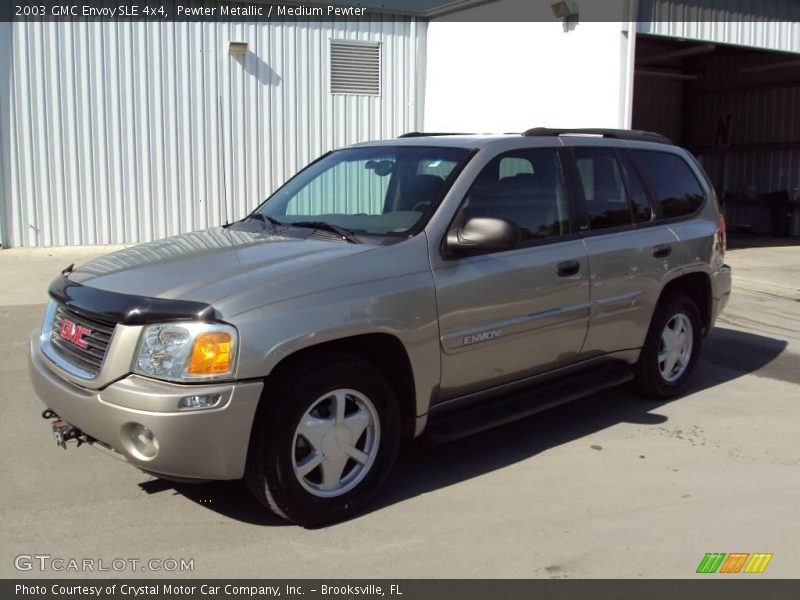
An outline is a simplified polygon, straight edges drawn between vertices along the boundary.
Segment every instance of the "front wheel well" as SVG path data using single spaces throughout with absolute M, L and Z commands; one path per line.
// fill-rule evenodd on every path
M 661 298 L 668 292 L 682 294 L 688 296 L 696 305 L 700 313 L 703 329 L 703 335 L 707 334 L 710 328 L 711 319 L 712 295 L 710 278 L 707 273 L 699 272 L 693 272 L 676 278 L 668 283 L 662 291 Z
M 304 365 L 311 365 L 318 362 L 325 354 L 346 354 L 356 356 L 374 365 L 387 379 L 397 395 L 405 434 L 409 437 L 413 436 L 416 413 L 416 397 L 413 372 L 408 354 L 402 342 L 393 335 L 385 333 L 371 333 L 333 340 L 301 349 L 285 357 L 272 369 L 265 382 L 265 390 L 269 390 L 273 382 L 289 373 L 302 369 Z

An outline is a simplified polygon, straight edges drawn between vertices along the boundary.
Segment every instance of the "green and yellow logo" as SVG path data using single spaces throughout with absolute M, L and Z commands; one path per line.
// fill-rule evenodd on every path
M 763 573 L 773 556 L 773 553 L 706 553 L 697 568 L 696 573 L 712 573 L 731 574 L 746 573 Z

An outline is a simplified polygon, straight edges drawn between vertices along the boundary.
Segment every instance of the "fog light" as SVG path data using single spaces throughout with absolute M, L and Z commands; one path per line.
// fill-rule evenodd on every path
M 214 394 L 205 394 L 188 396 L 181 398 L 178 402 L 178 409 L 183 410 L 201 409 L 212 408 L 220 404 L 222 396 L 219 392 Z
M 158 442 L 153 432 L 146 427 L 138 423 L 134 423 L 129 426 L 128 431 L 132 445 L 135 451 L 145 458 L 154 458 L 158 452 Z

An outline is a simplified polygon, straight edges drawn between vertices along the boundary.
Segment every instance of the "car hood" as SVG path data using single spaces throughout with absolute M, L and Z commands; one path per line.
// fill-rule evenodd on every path
M 131 247 L 91 261 L 75 269 L 69 276 L 70 281 L 111 292 L 159 298 L 188 300 L 213 304 L 257 286 L 265 290 L 261 302 L 277 301 L 303 292 L 301 282 L 308 282 L 310 272 L 328 263 L 374 250 L 376 246 L 365 244 L 353 244 L 338 240 L 316 240 L 274 235 L 260 227 L 255 230 L 216 228 L 172 237 Z

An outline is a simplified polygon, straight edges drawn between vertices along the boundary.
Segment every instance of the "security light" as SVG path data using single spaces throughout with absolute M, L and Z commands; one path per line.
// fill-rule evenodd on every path
M 567 18 L 578 14 L 578 4 L 573 0 L 560 0 L 550 5 L 553 13 L 556 18 Z
M 234 55 L 245 55 L 248 51 L 248 42 L 229 41 L 229 54 Z

